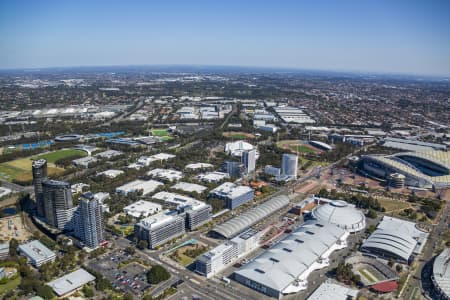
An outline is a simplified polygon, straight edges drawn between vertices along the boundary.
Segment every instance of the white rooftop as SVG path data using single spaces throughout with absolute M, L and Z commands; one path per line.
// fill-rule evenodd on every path
M 143 195 L 145 195 L 154 191 L 159 186 L 164 184 L 160 182 L 153 180 L 143 181 L 145 180 L 136 180 L 116 188 L 116 191 L 124 193 L 135 192 L 139 190 L 143 190 Z
M 200 174 L 196 177 L 200 180 L 207 182 L 217 182 L 229 177 L 230 176 L 226 173 L 222 172 L 217 172 L 217 171 L 215 172 L 209 172 L 201 174 Z
M 201 193 L 207 189 L 207 187 L 198 184 L 183 182 L 179 182 L 171 187 L 171 189 L 175 189 L 180 190 L 187 192 L 194 192 Z
M 81 268 L 73 272 L 65 275 L 50 282 L 47 285 L 51 287 L 58 296 L 62 296 L 67 294 L 71 292 L 96 279 L 93 275 Z
M 148 229 L 156 228 L 168 223 L 169 223 L 175 219 L 180 217 L 181 216 L 168 214 L 170 212 L 167 210 L 161 212 L 143 219 L 139 222 L 139 225 Z
M 124 173 L 124 171 L 120 170 L 110 169 L 102 172 L 100 172 L 96 175 L 104 175 L 110 178 L 114 178 Z
M 159 204 L 147 201 L 141 200 L 127 206 L 123 209 L 125 213 L 132 216 L 136 218 L 143 217 L 141 216 L 146 217 L 162 210 L 162 206 Z
M 325 299 L 342 300 L 348 300 L 350 296 L 350 298 L 356 299 L 357 293 L 358 295 L 358 290 L 349 288 L 335 283 L 329 282 L 323 282 L 306 300 L 321 300 Z
M 195 210 L 203 207 L 207 205 L 205 203 L 193 198 L 186 196 L 174 193 L 166 192 L 162 191 L 152 196 L 152 198 L 160 200 L 179 206 L 187 206 L 189 205 L 193 208 L 191 209 Z
M 39 241 L 40 240 L 33 240 L 33 241 L 23 244 L 18 247 L 20 251 L 21 252 L 25 255 L 32 260 L 39 262 L 55 256 L 55 253 L 53 252 Z
M 183 177 L 183 173 L 180 171 L 169 169 L 156 168 L 148 172 L 147 171 L 147 175 L 157 177 L 162 179 L 166 179 L 170 181 L 175 181 L 180 179 Z
M 210 191 L 210 193 L 212 193 L 218 195 L 222 197 L 235 198 L 245 194 L 249 192 L 253 191 L 253 189 L 247 186 L 240 186 L 234 183 L 230 182 L 226 182 L 221 185 Z
M 213 165 L 208 163 L 191 163 L 193 164 L 189 164 L 184 167 L 187 169 L 200 169 L 213 168 Z

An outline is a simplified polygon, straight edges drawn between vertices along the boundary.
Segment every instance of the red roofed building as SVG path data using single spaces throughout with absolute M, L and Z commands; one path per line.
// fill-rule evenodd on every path
M 398 286 L 397 282 L 395 280 L 393 281 L 387 281 L 375 284 L 369 287 L 374 291 L 380 293 L 388 293 L 397 290 Z

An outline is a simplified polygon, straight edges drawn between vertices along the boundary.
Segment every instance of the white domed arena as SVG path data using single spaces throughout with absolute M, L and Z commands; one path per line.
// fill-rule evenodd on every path
M 346 202 L 342 200 L 334 200 L 327 203 L 319 206 L 315 208 L 312 212 L 313 218 L 322 221 L 331 223 L 351 233 L 357 232 L 363 230 L 366 226 L 366 222 L 364 214 L 353 205 Z

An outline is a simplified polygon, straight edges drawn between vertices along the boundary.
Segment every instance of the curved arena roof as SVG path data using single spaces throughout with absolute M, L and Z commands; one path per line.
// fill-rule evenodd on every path
M 439 151 L 429 151 L 429 152 L 406 154 L 405 153 L 388 156 L 367 155 L 362 157 L 363 161 L 367 164 L 371 164 L 371 167 L 366 165 L 363 167 L 366 171 L 372 167 L 378 169 L 377 173 L 383 173 L 385 177 L 386 177 L 392 173 L 399 173 L 406 176 L 406 184 L 411 186 L 424 187 L 429 187 L 434 186 L 438 188 L 443 188 L 450 187 L 450 175 L 434 176 L 430 176 L 423 173 L 420 169 L 409 162 L 400 158 L 406 156 L 419 158 L 425 162 L 429 166 L 438 165 L 442 168 L 449 168 L 446 164 L 446 159 L 450 159 L 450 154 L 436 153 L 432 154 L 432 152 L 441 152 Z
M 395 229 L 391 229 L 377 230 L 369 236 L 369 238 L 362 244 L 361 249 L 364 250 L 373 250 L 380 253 L 385 253 L 390 256 L 394 256 L 399 258 L 405 261 L 408 261 L 413 252 L 415 247 L 418 242 L 411 237 L 407 235 L 403 235 Z
M 215 227 L 212 232 L 216 233 L 228 239 L 234 236 L 263 219 L 272 213 L 288 205 L 289 203 L 289 199 L 286 195 L 282 195 L 273 198 L 261 204 L 254 208 L 250 209 L 242 214 L 227 221 Z
M 436 257 L 433 266 L 433 282 L 436 288 L 443 294 L 450 299 L 450 248 L 446 248 L 440 255 Z
M 335 200 L 326 204 L 316 207 L 312 212 L 313 217 L 316 219 L 334 224 L 341 228 L 346 230 L 349 232 L 356 232 L 364 229 L 366 225 L 366 222 L 364 214 L 352 205 L 342 200 Z

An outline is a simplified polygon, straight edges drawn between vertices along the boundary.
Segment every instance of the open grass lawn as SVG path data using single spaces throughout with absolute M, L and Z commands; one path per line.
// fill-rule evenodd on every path
M 68 158 L 78 156 L 87 156 L 86 152 L 80 150 L 70 149 L 64 149 L 56 151 L 42 154 L 31 157 L 21 158 L 0 164 L 0 178 L 6 180 L 10 181 L 15 180 L 26 182 L 32 179 L 32 175 L 31 171 L 32 165 L 32 159 L 38 159 L 43 158 L 48 161 L 48 172 L 49 176 L 53 176 L 61 173 L 65 170 L 57 167 L 53 164 L 58 160 L 64 158 Z
M 152 129 L 151 132 L 153 136 L 161 136 L 159 137 L 167 136 L 169 135 L 167 131 L 167 129 Z
M 60 150 L 43 154 L 33 157 L 33 159 L 42 159 L 40 158 L 46 159 L 48 163 L 54 163 L 58 160 L 60 159 L 78 156 L 87 156 L 87 154 L 85 151 L 73 149 L 62 149 L 64 150 Z
M 385 208 L 386 212 L 389 212 L 395 210 L 402 210 L 410 207 L 410 205 L 409 203 L 396 200 L 393 200 L 385 198 L 377 198 L 377 199 L 381 206 Z
M 315 153 L 316 151 L 305 145 L 298 144 L 296 145 L 289 145 L 289 148 L 294 151 L 301 153 Z
M 224 131 L 223 136 L 234 139 L 243 139 L 241 140 L 249 139 L 253 139 L 256 137 L 252 134 L 243 132 L 225 132 Z
M 10 280 L 4 284 L 0 284 L 0 298 L 2 298 L 2 296 L 6 294 L 12 290 L 16 289 L 19 285 L 21 281 L 21 279 L 19 275 L 18 277 L 12 280 Z

